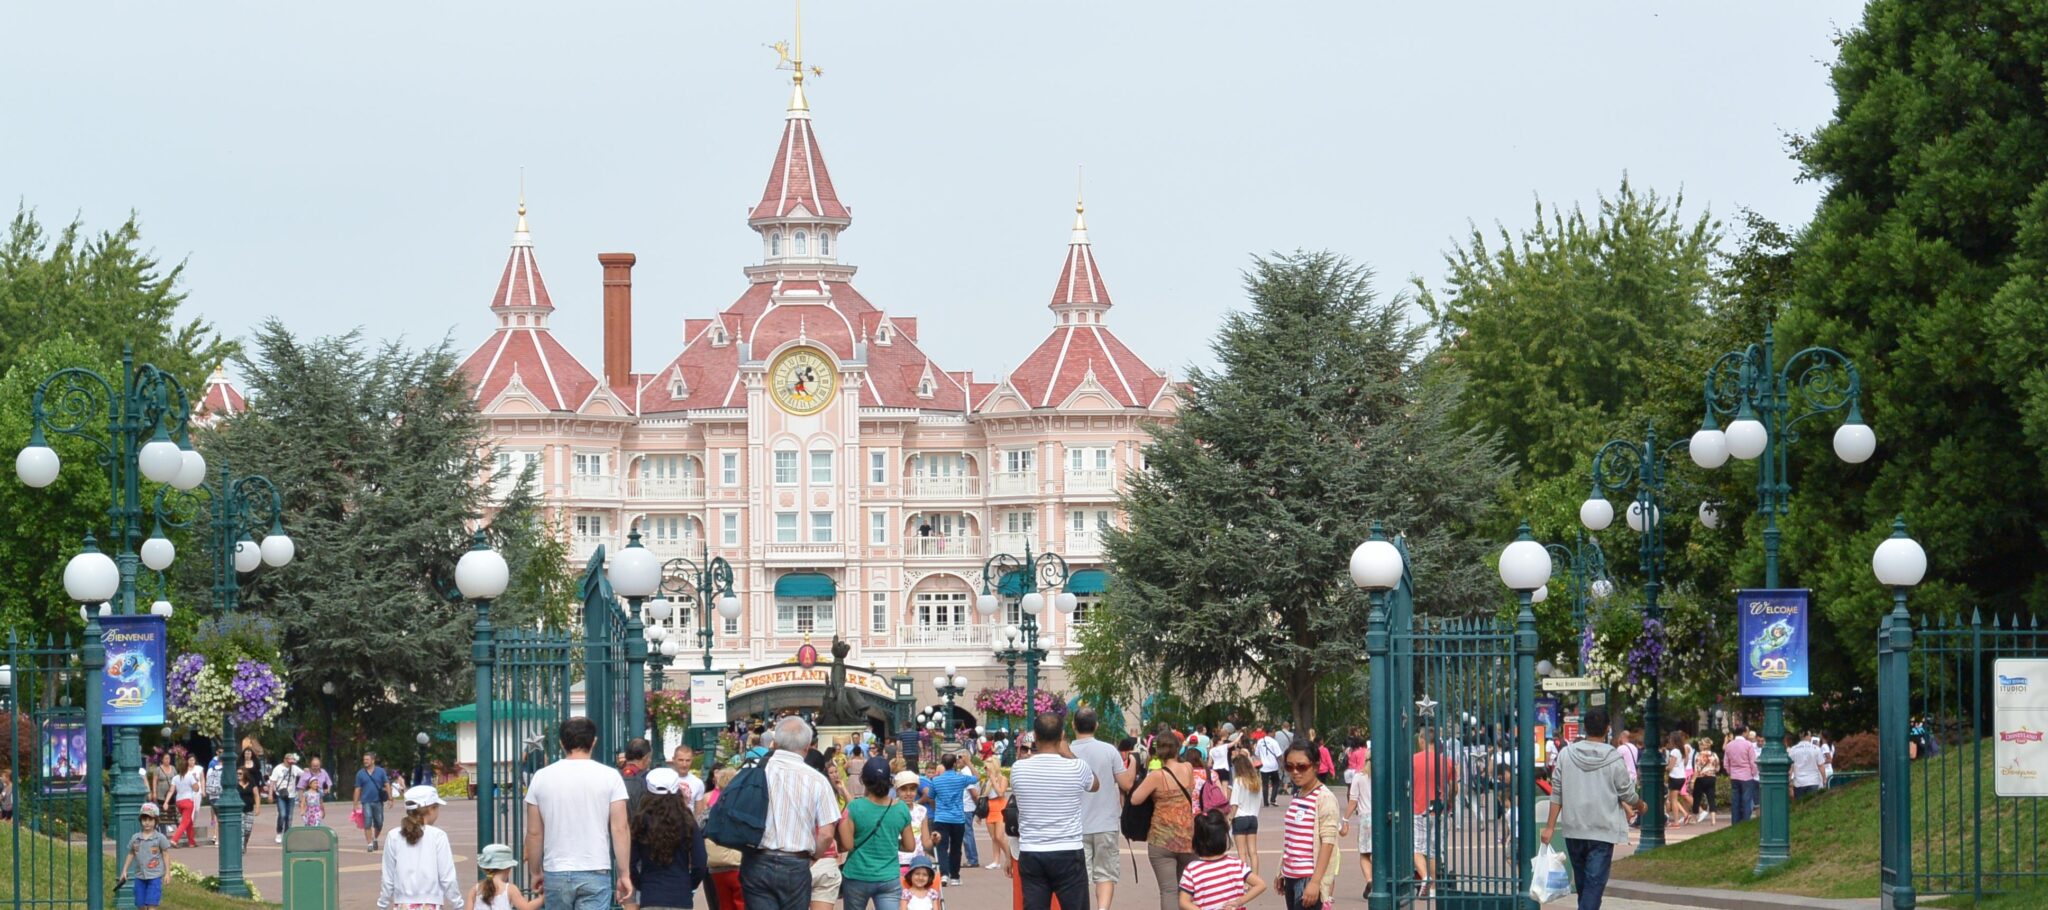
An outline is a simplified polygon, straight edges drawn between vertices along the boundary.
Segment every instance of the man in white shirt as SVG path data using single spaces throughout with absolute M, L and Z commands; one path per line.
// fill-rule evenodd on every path
M 1791 768 L 1791 782 L 1795 799 L 1820 791 L 1826 782 L 1823 766 L 1824 757 L 1820 748 L 1810 740 L 1802 739 L 1791 745 L 1787 752 Z
M 575 716 L 561 723 L 558 737 L 565 757 L 533 773 L 526 795 L 525 863 L 531 877 L 529 891 L 545 891 L 550 910 L 609 910 L 614 898 L 622 904 L 633 895 L 629 861 L 630 836 L 627 821 L 627 794 L 623 777 L 617 770 L 591 759 L 597 728 L 587 717 Z
M 274 842 L 281 843 L 283 833 L 289 829 L 294 809 L 304 783 L 304 771 L 298 765 L 299 756 L 295 753 L 287 753 L 282 763 L 273 768 L 267 782 L 276 808 L 275 835 Z
M 812 899 L 812 867 L 822 845 L 835 836 L 834 829 L 841 813 L 830 781 L 803 761 L 805 753 L 811 748 L 815 734 L 810 725 L 797 716 L 786 716 L 777 723 L 774 732 L 775 749 L 763 764 L 768 794 L 768 813 L 758 849 L 744 851 L 740 872 L 745 905 L 752 910 L 806 910 Z
M 1081 827 L 1084 855 L 1089 881 L 1094 888 L 1095 908 L 1111 908 L 1114 888 L 1122 873 L 1120 846 L 1121 793 L 1128 791 L 1133 783 L 1135 768 L 1116 747 L 1095 737 L 1099 724 L 1098 712 L 1093 707 L 1082 707 L 1073 714 L 1073 724 L 1076 735 L 1069 749 L 1073 757 L 1086 765 L 1100 785 L 1081 798 Z
M 1011 799 L 1019 813 L 1018 869 L 1025 910 L 1048 910 L 1055 895 L 1063 908 L 1089 908 L 1088 874 L 1083 832 L 1083 799 L 1103 786 L 1087 763 L 1077 760 L 1065 741 L 1062 717 L 1044 713 L 1037 718 L 1034 728 L 1034 755 L 1015 763 L 1011 770 Z
M 1284 748 L 1277 732 L 1258 738 L 1254 748 L 1263 782 L 1261 790 L 1263 805 L 1269 807 L 1277 805 L 1280 791 L 1280 763 Z
M 685 794 L 695 816 L 701 820 L 704 815 L 702 804 L 706 791 L 704 782 L 693 770 L 695 755 L 693 748 L 688 745 L 678 745 L 672 753 L 671 767 L 681 776 Z

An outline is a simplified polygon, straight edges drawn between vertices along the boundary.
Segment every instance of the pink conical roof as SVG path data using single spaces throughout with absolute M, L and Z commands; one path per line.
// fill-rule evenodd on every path
M 464 362 L 460 368 L 473 385 L 475 401 L 487 405 L 517 382 L 544 408 L 554 411 L 577 411 L 599 384 L 594 375 L 551 336 L 545 316 L 554 309 L 535 259 L 522 202 L 519 220 L 506 266 L 490 308 L 498 314 L 499 326 Z
M 1066 306 L 1088 306 L 1105 308 L 1112 305 L 1099 273 L 1081 210 L 1077 204 L 1076 220 L 1066 259 L 1058 280 L 1050 306 L 1056 309 Z
M 838 199 L 813 131 L 809 111 L 793 107 L 785 124 L 785 130 L 761 199 L 748 218 L 752 221 L 788 216 L 800 206 L 812 215 L 832 219 L 848 219 L 850 214 Z

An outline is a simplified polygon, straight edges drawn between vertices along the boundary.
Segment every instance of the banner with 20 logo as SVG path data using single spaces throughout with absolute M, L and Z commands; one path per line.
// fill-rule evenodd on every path
M 1800 697 L 1809 695 L 1808 624 L 1811 597 L 1809 589 L 1747 589 L 1737 591 L 1739 683 L 1742 696 Z

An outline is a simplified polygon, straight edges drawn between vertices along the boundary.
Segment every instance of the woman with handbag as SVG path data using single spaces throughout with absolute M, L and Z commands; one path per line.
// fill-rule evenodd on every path
M 1696 740 L 1697 748 L 1694 759 L 1694 774 L 1690 783 L 1696 814 L 1695 821 L 1713 824 L 1717 819 L 1715 808 L 1717 781 L 1721 768 L 1720 760 L 1713 747 L 1714 743 L 1711 736 L 1703 735 Z
M 1192 832 L 1195 778 L 1193 766 L 1185 760 L 1181 751 L 1182 740 L 1177 732 L 1166 730 L 1155 737 L 1153 754 L 1160 757 L 1160 768 L 1147 774 L 1130 796 L 1131 804 L 1153 803 L 1154 809 L 1146 849 L 1148 860 L 1160 889 L 1160 910 L 1179 910 L 1178 882 L 1187 865 L 1193 861 Z
M 836 837 L 843 862 L 841 892 L 845 910 L 900 910 L 901 894 L 899 856 L 916 847 L 910 807 L 896 798 L 887 760 L 872 756 L 862 766 L 859 779 L 865 795 L 849 802 L 836 826 Z

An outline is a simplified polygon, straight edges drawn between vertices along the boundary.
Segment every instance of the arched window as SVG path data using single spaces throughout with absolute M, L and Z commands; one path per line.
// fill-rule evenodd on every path
M 770 233 L 769 248 L 769 254 L 772 256 L 781 256 L 782 234 L 778 231 Z
M 819 234 L 819 255 L 824 256 L 830 256 L 832 235 L 829 231 L 824 231 Z
M 802 256 L 808 255 L 808 251 L 807 234 L 803 231 L 796 231 L 793 236 L 793 255 Z

